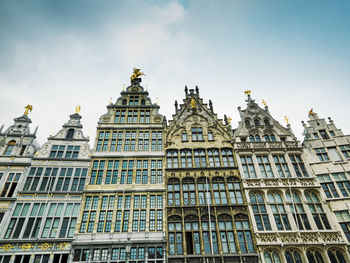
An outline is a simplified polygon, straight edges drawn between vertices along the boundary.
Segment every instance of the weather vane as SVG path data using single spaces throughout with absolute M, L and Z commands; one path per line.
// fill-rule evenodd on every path
M 28 115 L 29 110 L 31 112 L 33 108 L 33 106 L 28 104 L 25 108 L 24 106 L 25 110 L 24 115 Z

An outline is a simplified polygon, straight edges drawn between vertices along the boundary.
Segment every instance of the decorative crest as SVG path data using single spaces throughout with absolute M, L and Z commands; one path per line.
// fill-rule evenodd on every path
M 247 90 L 243 92 L 245 93 L 243 94 L 247 95 L 251 95 L 251 91 L 249 90 Z
M 25 110 L 24 115 L 28 115 L 29 110 L 31 112 L 33 108 L 33 106 L 28 104 L 25 108 Z
M 284 116 L 284 121 L 285 119 L 287 126 L 289 124 L 289 120 L 287 116 Z
M 79 105 L 77 105 L 76 108 L 76 113 L 78 114 L 80 111 L 81 110 L 81 106 Z
M 146 76 L 145 75 L 143 72 L 140 72 L 140 69 L 134 68 L 133 69 L 133 73 L 131 77 L 131 81 L 132 81 L 142 75 Z
M 267 104 L 265 100 L 263 98 L 262 102 L 265 107 L 267 106 Z
M 311 108 L 308 114 L 311 115 L 317 114 L 313 111 L 313 108 Z
M 196 102 L 194 98 L 192 96 L 190 103 L 192 109 L 196 107 Z

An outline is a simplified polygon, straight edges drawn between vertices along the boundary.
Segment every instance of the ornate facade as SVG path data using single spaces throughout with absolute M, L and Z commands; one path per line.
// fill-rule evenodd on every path
M 91 159 L 91 167 L 82 205 L 82 213 L 77 228 L 77 234 L 74 246 L 73 262 L 108 262 L 159 263 L 165 261 L 165 248 L 164 185 L 163 175 L 164 171 L 163 131 L 165 126 L 165 118 L 158 113 L 159 106 L 151 102 L 147 91 L 140 85 L 141 79 L 136 77 L 131 79 L 131 84 L 121 95 L 115 103 L 110 103 L 107 107 L 107 113 L 102 115 L 98 123 L 96 140 Z
M 325 195 L 325 199 L 334 213 L 343 231 L 345 239 L 350 243 L 350 216 L 349 212 L 350 206 L 350 135 L 344 135 L 342 131 L 338 129 L 331 118 L 329 118 L 329 123 L 324 119 L 319 118 L 317 114 L 310 110 L 308 125 L 303 122 L 304 130 L 304 144 L 307 149 L 306 151 L 309 163 L 323 189 Z
M 69 120 L 55 136 L 50 136 L 45 144 L 37 151 L 33 158 L 34 147 L 26 149 L 30 154 L 30 167 L 20 181 L 17 195 L 0 232 L 2 245 L 4 252 L 0 257 L 5 262 L 25 263 L 30 262 L 48 262 L 63 263 L 68 261 L 69 254 L 75 231 L 77 219 L 79 215 L 81 201 L 90 162 L 90 151 L 87 138 L 83 137 L 82 128 L 80 122 L 81 116 L 77 113 L 70 116 Z M 25 114 L 22 118 L 28 120 Z
M 246 110 L 239 109 L 241 120 L 234 136 L 234 147 L 238 162 L 239 169 L 243 177 L 243 186 L 249 205 L 249 210 L 254 222 L 253 227 L 261 260 L 265 262 L 280 262 L 293 263 L 298 262 L 337 263 L 350 261 L 346 248 L 346 241 L 341 233 L 339 226 L 335 222 L 334 216 L 324 201 L 325 197 L 320 185 L 308 163 L 302 147 L 293 134 L 289 125 L 285 128 L 272 118 L 266 105 L 263 110 L 248 94 Z
M 227 120 L 225 125 L 213 111 L 212 103 L 204 104 L 199 95 L 199 89 L 187 91 L 187 86 L 185 90 L 186 97 L 180 106 L 175 101 L 175 113 L 166 130 L 166 169 L 165 173 L 167 200 L 166 206 L 167 216 L 167 227 L 166 231 L 167 241 L 168 261 L 173 263 L 186 262 L 257 262 L 256 249 L 252 235 L 250 222 L 245 198 L 242 193 L 241 181 L 231 142 L 232 130 Z

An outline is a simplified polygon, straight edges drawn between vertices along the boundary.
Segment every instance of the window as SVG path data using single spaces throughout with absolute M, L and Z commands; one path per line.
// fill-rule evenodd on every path
M 9 156 L 11 155 L 14 148 L 16 144 L 16 141 L 13 140 L 11 141 L 7 144 L 7 147 L 4 153 L 4 155 Z
M 324 263 L 323 257 L 322 257 L 321 253 L 315 250 L 308 250 L 306 253 L 307 258 L 310 263 Z
M 230 167 L 228 166 L 232 167 L 234 166 L 234 162 L 233 153 L 232 149 L 228 148 L 226 149 L 222 149 L 221 151 L 223 162 L 223 166 L 226 167 Z
M 264 253 L 265 262 L 272 263 L 281 263 L 281 261 L 278 253 L 274 251 L 270 250 L 269 250 Z
M 169 240 L 168 245 L 169 255 L 182 255 L 183 253 L 183 246 L 182 225 L 182 221 L 181 217 L 177 216 L 173 216 L 168 218 L 168 236 Z
M 118 174 L 119 164 L 119 160 L 109 160 L 108 162 L 107 169 L 105 177 L 105 184 L 117 184 Z M 94 172 L 98 174 L 101 171 L 98 171 Z
M 162 149 L 162 132 L 157 132 L 153 131 L 152 134 L 152 145 L 151 150 L 154 151 L 161 151 Z
M 124 183 L 131 184 L 132 184 L 133 178 L 133 174 L 134 160 L 123 160 L 122 164 L 122 168 L 120 180 L 120 184 L 126 184 Z
M 329 161 L 329 158 L 327 153 L 324 148 L 316 148 L 315 150 L 316 154 L 321 162 L 325 161 Z
M 136 165 L 136 174 L 135 183 L 138 184 L 147 184 L 148 182 L 148 170 L 149 166 L 148 164 L 148 160 L 137 160 Z
M 327 174 L 322 174 L 324 175 L 319 175 L 317 176 L 320 183 L 328 199 L 329 198 L 334 198 L 339 197 L 338 193 L 335 188 L 334 184 L 331 179 L 329 175 Z
M 74 129 L 70 129 L 67 131 L 66 138 L 69 139 L 73 139 L 75 130 Z
M 51 149 L 50 156 L 48 157 L 53 158 L 78 158 L 79 153 L 80 149 L 80 146 L 74 146 L 68 145 L 70 146 L 60 145 L 53 145 Z
M 324 130 L 319 130 L 320 136 L 321 134 L 322 139 L 329 139 L 329 137 L 326 131 Z
M 264 200 L 263 195 L 259 193 L 254 193 L 250 194 L 250 200 L 252 208 L 254 215 L 256 225 L 259 231 L 260 230 L 271 230 L 271 227 L 268 214 L 266 208 L 266 206 Z
M 232 220 L 231 216 L 227 215 L 223 214 L 225 215 L 220 215 L 218 218 L 218 222 L 220 237 L 222 248 L 223 254 L 232 254 L 237 253 L 235 236 L 233 231 L 233 227 Z M 237 226 L 236 224 L 237 232 L 238 230 Z
M 302 259 L 298 251 L 287 251 L 286 253 L 285 251 L 285 256 L 287 263 L 303 263 Z
M 341 145 L 343 146 L 339 146 L 341 151 L 345 158 L 350 158 L 350 145 Z
M 212 185 L 214 197 L 215 204 L 218 205 L 222 204 L 224 205 L 228 204 L 228 200 L 227 199 L 225 183 L 223 178 L 217 177 L 213 179 Z
M 311 226 L 310 225 L 300 197 L 299 194 L 298 194 L 294 192 L 292 196 L 291 196 L 290 192 L 287 192 L 286 194 L 288 202 L 290 203 L 290 209 L 292 213 L 294 219 L 297 226 L 300 230 L 311 230 Z
M 195 127 L 191 129 L 192 133 L 192 141 L 202 141 L 203 139 L 202 128 L 198 127 Z
M 233 177 L 227 179 L 227 187 L 229 192 L 229 196 L 231 204 L 243 204 L 243 199 L 240 184 L 237 178 Z
M 317 225 L 317 228 L 322 230 L 325 229 L 331 229 L 330 225 L 327 218 L 326 214 L 324 211 L 320 201 L 317 195 L 313 192 L 306 192 L 305 195 L 307 203 L 311 212 L 316 225 Z
M 138 138 L 138 151 L 149 151 L 149 141 L 150 132 L 146 131 L 139 131 Z
M 163 209 L 162 211 L 163 205 L 163 196 L 161 195 L 151 195 L 150 198 L 150 209 L 149 230 L 152 231 L 159 231 L 163 230 Z
M 271 134 L 270 135 L 266 134 L 264 136 L 265 141 L 268 142 L 275 142 L 276 140 L 276 139 L 275 135 Z
M 201 149 L 202 150 L 194 150 L 194 157 L 195 165 L 196 169 L 198 167 L 207 167 L 206 159 L 206 155 L 205 151 Z
M 248 118 L 245 119 L 245 124 L 247 127 L 251 126 L 251 120 Z
M 178 165 L 178 152 L 175 150 L 169 150 L 167 153 L 167 168 L 176 168 L 180 167 Z
M 256 126 L 260 126 L 261 125 L 261 121 L 258 119 L 254 119 L 254 125 Z
M 261 140 L 260 135 L 255 135 L 255 142 L 261 142 Z
M 192 163 L 192 151 L 190 150 L 181 150 L 181 167 L 184 168 L 189 167 L 187 168 L 192 168 L 193 164 Z
M 291 175 L 286 161 L 284 156 L 282 155 L 275 155 L 274 154 L 273 159 L 275 163 L 276 168 L 279 175 L 279 177 L 291 177 Z
M 8 177 L 7 178 L 4 186 L 1 193 L 1 197 L 13 197 L 15 191 L 18 183 L 21 176 L 21 174 L 19 173 L 9 173 Z
M 278 230 L 291 230 L 291 228 L 287 214 L 284 207 L 283 200 L 280 194 L 278 193 L 269 193 L 268 196 L 271 208 L 274 218 Z
M 192 205 L 190 206 L 196 205 L 196 199 L 195 184 L 194 179 L 190 178 L 185 178 L 182 182 L 183 200 L 183 205 L 187 205 L 185 206 Z
M 172 178 L 173 179 L 169 179 L 167 186 L 167 191 L 168 199 L 167 197 L 168 202 L 168 206 L 180 206 L 180 183 L 178 179 Z
M 214 254 L 218 254 L 218 242 L 216 230 L 216 221 L 214 216 L 211 216 L 210 221 L 208 215 L 204 215 L 201 219 L 203 240 L 204 246 L 204 250 L 206 254 L 211 254 L 212 250 Z
M 101 207 L 100 205 L 99 217 L 97 227 L 97 232 L 110 232 L 111 230 L 111 225 L 113 213 L 114 203 L 115 197 L 113 196 L 103 196 L 102 198 Z
M 209 183 L 207 178 L 202 177 L 197 180 L 198 199 L 200 205 L 205 205 L 210 204 L 212 203 L 211 192 L 211 188 L 210 183 Z
M 346 261 L 344 255 L 338 250 L 328 250 L 328 256 L 330 260 L 330 262 L 335 263 L 346 263 Z
M 187 137 L 187 133 L 185 132 L 183 132 L 182 135 L 182 142 L 187 142 L 188 141 Z
M 263 178 L 273 178 L 274 176 L 271 167 L 268 157 L 269 156 L 257 156 L 258 163 L 260 170 L 260 172 Z
M 345 210 L 343 211 L 335 211 L 335 214 L 340 225 L 348 241 L 350 241 L 350 216 L 349 211 Z
M 213 141 L 214 139 L 213 132 L 209 131 L 208 132 L 208 141 Z
M 332 176 L 336 182 L 337 185 L 341 192 L 343 196 L 344 197 L 348 197 L 350 194 L 350 182 L 347 178 L 346 174 L 344 173 L 333 173 Z
M 327 149 L 329 150 L 328 151 L 333 161 L 337 162 L 338 161 L 342 161 L 342 159 L 339 154 L 339 153 L 335 147 L 331 147 Z
M 93 232 L 94 228 L 96 215 L 98 207 L 99 201 L 99 196 L 87 196 L 86 199 L 84 206 L 84 210 L 82 216 L 80 229 L 80 233 L 89 233 Z
M 270 123 L 269 119 L 265 118 L 264 119 L 264 124 L 265 126 L 269 126 L 270 124 Z
M 237 231 L 238 240 L 241 252 L 244 253 L 254 253 L 254 248 L 249 224 L 248 217 L 247 215 L 239 214 L 234 217 L 235 221 L 235 224 Z
M 244 175 L 245 178 L 257 178 L 253 162 L 251 156 L 240 156 Z
M 102 184 L 102 182 L 104 171 L 106 161 L 104 160 L 95 160 L 93 163 L 91 173 L 90 182 L 88 183 L 93 184 Z
M 315 139 L 318 139 L 319 137 L 317 132 L 315 133 L 313 133 Z
M 334 131 L 330 130 L 329 132 L 332 137 L 336 136 L 335 135 Z
M 75 249 L 74 252 L 73 261 L 88 261 L 90 256 L 90 250 L 88 249 Z
M 290 159 L 291 159 L 294 170 L 298 178 L 299 177 L 309 177 L 304 164 L 302 160 L 300 155 L 289 155 Z
M 219 153 L 218 149 L 208 149 L 208 155 L 209 167 L 219 167 L 221 166 Z M 226 167 L 228 164 L 226 160 L 226 162 Z M 225 156 L 226 159 L 229 157 Z M 226 154 L 226 151 L 225 152 Z

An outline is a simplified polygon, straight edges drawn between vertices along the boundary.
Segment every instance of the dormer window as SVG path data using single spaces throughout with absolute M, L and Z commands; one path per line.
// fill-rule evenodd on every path
M 192 128 L 192 141 L 201 141 L 203 140 L 203 136 L 202 129 L 201 127 L 196 127 Z
M 13 140 L 8 143 L 5 153 L 4 154 L 4 155 L 9 156 L 10 156 L 16 143 L 17 142 Z
M 255 135 L 255 141 L 257 142 L 261 142 L 261 139 L 259 135 Z
M 260 126 L 261 124 L 260 120 L 258 119 L 254 119 L 254 122 L 255 126 Z
M 245 124 L 247 127 L 251 126 L 251 120 L 248 118 L 245 119 Z
M 139 97 L 137 96 L 131 96 L 129 100 L 129 105 L 137 105 L 135 106 L 139 105 Z
M 322 138 L 323 139 L 329 139 L 329 137 L 326 131 L 325 130 L 321 130 L 319 131 Z
M 274 134 L 269 134 L 271 135 L 265 134 L 264 137 L 266 142 L 275 142 L 276 140 L 276 136 L 275 138 Z
M 75 130 L 73 129 L 69 129 L 66 136 L 66 139 L 73 139 L 74 134 Z
M 125 98 L 122 102 L 122 105 L 127 105 L 127 100 Z
M 270 124 L 269 120 L 266 118 L 264 120 L 264 124 L 267 126 L 271 125 Z

